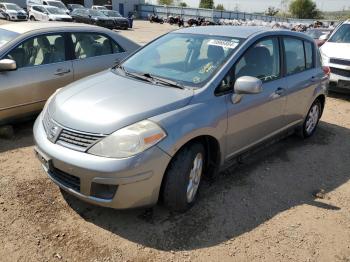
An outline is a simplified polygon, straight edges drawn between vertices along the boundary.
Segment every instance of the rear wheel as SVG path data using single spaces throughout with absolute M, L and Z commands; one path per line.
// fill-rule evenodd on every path
M 170 210 L 182 212 L 187 210 L 194 204 L 197 197 L 199 188 L 205 165 L 205 156 L 206 158 L 205 150 L 202 144 L 196 143 L 184 148 L 178 153 L 175 156 L 172 160 L 167 170 L 163 187 L 163 197 L 164 203 Z
M 319 120 L 321 116 L 322 108 L 320 101 L 317 99 L 312 105 L 308 112 L 308 113 L 303 124 L 301 132 L 302 132 L 302 136 L 305 138 L 312 136 L 316 130 L 317 126 L 318 126 Z

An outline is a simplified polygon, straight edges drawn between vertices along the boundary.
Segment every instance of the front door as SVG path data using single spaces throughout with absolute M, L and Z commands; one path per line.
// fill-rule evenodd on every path
M 43 105 L 50 95 L 54 93 L 56 89 L 63 87 L 73 81 L 73 71 L 72 62 L 66 59 L 65 34 L 52 34 L 50 35 L 41 35 L 27 40 L 8 53 L 4 58 L 16 60 L 17 70 L 13 71 L 5 72 L 0 73 L 1 82 L 0 87 L 0 118 L 9 117 L 20 114 L 24 114 L 41 109 Z
M 265 38 L 248 49 L 242 57 L 236 64 L 227 77 L 229 82 L 243 76 L 251 76 L 259 78 L 263 83 L 263 89 L 261 93 L 244 95 L 239 100 L 234 93 L 233 96 L 236 100 L 232 99 L 232 94 L 227 95 L 228 118 L 227 141 L 227 158 L 239 153 L 276 133 L 279 130 L 285 125 L 284 112 L 286 101 L 284 91 L 286 87 L 286 83 L 285 79 L 281 77 L 280 67 L 280 61 L 279 42 L 278 38 Z
M 74 73 L 74 81 L 84 77 L 101 71 L 109 68 L 118 63 L 123 56 L 124 50 L 116 43 L 112 39 L 107 36 L 96 33 L 73 33 L 72 36 L 73 45 L 75 56 L 75 60 L 73 61 Z

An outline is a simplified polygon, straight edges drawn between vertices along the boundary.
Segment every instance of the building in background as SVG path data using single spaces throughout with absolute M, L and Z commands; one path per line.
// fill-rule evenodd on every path
M 141 4 L 145 4 L 145 0 L 84 0 L 84 6 L 88 8 L 89 8 L 93 5 L 112 5 L 113 10 L 119 11 L 123 16 L 128 16 L 128 13 L 137 10 L 137 6 Z

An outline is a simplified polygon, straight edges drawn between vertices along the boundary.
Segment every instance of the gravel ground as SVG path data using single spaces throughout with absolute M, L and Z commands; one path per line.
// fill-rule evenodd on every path
M 318 130 L 311 139 L 303 140 L 293 136 L 285 139 L 245 159 L 243 163 L 219 174 L 211 183 L 206 182 L 201 189 L 198 203 L 186 214 L 173 214 L 158 206 L 152 209 L 143 209 L 120 211 L 92 206 L 64 194 L 46 177 L 33 153 L 32 122 L 16 125 L 14 139 L 0 139 L 0 261 L 277 261 L 350 261 L 350 96 L 332 94 L 329 98 Z M 137 42 L 144 43 L 165 32 L 174 28 L 167 25 L 154 25 L 144 22 L 137 22 L 134 31 L 121 32 Z

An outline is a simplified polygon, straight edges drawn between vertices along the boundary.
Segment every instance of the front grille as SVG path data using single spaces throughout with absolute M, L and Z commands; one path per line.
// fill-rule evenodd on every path
M 83 152 L 84 151 L 85 151 L 104 137 L 105 136 L 99 135 L 95 135 L 83 133 L 79 133 L 71 130 L 63 129 L 58 137 L 58 138 L 56 143 L 71 149 Z
M 350 70 L 346 70 L 332 67 L 330 67 L 330 69 L 331 73 L 335 73 L 334 74 L 346 77 L 350 77 Z
M 50 173 L 51 177 L 59 183 L 78 192 L 80 192 L 80 178 L 69 174 L 62 171 L 53 167 L 50 169 Z
M 330 63 L 342 65 L 345 65 L 350 66 L 350 60 L 346 60 L 334 58 L 330 58 Z

